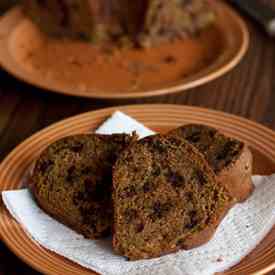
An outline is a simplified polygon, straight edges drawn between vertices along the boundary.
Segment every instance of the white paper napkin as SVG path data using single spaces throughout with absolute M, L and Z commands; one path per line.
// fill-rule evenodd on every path
M 63 256 L 85 267 L 106 275 L 145 275 L 149 274 L 166 275 L 209 275 L 219 271 L 223 271 L 236 264 L 254 249 L 271 229 L 275 223 L 275 175 L 267 177 L 254 176 L 253 181 L 256 187 L 255 192 L 245 203 L 236 205 L 229 213 L 220 225 L 213 239 L 204 246 L 188 251 L 182 251 L 155 259 L 130 262 L 113 252 L 110 239 L 100 240 L 88 240 L 50 217 L 37 206 L 28 190 L 8 191 L 2 193 L 3 201 L 13 217 L 20 223 L 28 234 L 42 246 Z M 125 132 L 129 133 L 135 130 L 143 137 L 155 133 L 121 112 L 117 112 L 100 127 L 96 132 L 108 134 Z

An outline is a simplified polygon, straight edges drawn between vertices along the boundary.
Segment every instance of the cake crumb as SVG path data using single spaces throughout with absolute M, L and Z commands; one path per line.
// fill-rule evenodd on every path
M 169 55 L 165 57 L 164 57 L 163 61 L 165 62 L 163 63 L 169 64 L 173 64 L 177 62 L 177 60 L 174 56 L 170 55 Z
M 70 56 L 68 59 L 69 64 L 76 65 L 76 66 L 80 66 L 81 65 L 79 61 L 80 60 L 76 60 L 78 59 L 74 56 Z

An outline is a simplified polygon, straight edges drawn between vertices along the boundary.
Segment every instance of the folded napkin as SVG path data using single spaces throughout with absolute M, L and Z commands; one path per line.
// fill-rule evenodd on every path
M 275 175 L 267 176 L 254 176 L 253 181 L 256 187 L 254 193 L 245 203 L 236 205 L 228 214 L 221 224 L 212 240 L 201 247 L 188 251 L 182 251 L 155 259 L 130 262 L 113 252 L 110 239 L 98 240 L 88 240 L 45 214 L 35 203 L 29 190 L 7 191 L 2 193 L 3 200 L 10 213 L 32 238 L 44 247 L 61 255 L 79 264 L 102 274 L 111 275 L 120 275 L 124 274 L 137 275 L 155 274 L 160 275 L 208 275 L 228 269 L 239 262 L 254 249 L 271 229 L 275 223 Z M 135 130 L 142 137 L 155 133 L 121 112 L 115 112 L 113 116 L 100 127 L 96 132 L 108 134 L 120 132 L 130 133 Z

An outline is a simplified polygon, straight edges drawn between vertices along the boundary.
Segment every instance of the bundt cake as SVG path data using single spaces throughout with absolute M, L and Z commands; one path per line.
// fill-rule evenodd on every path
M 173 137 L 184 138 L 193 145 L 204 155 L 210 166 L 216 174 L 218 180 L 227 188 L 231 195 L 240 202 L 248 198 L 254 188 L 252 181 L 252 155 L 247 145 L 242 142 L 232 138 L 227 137 L 214 128 L 208 126 L 195 124 L 189 124 L 173 130 L 168 133 L 168 136 Z
M 169 41 L 175 39 L 181 39 L 194 34 L 205 28 L 214 21 L 215 15 L 210 6 L 208 0 L 135 0 L 131 1 L 125 0 L 84 0 L 80 1 L 76 0 L 23 0 L 24 9 L 26 13 L 33 21 L 39 25 L 41 29 L 49 34 L 54 35 L 88 40 L 95 43 L 110 42 L 121 45 L 132 45 L 148 47 L 158 44 L 163 41 Z
M 113 237 L 113 247 L 115 251 L 131 260 L 151 258 L 159 256 L 182 249 L 189 249 L 204 244 L 211 238 L 222 218 L 235 201 L 230 196 L 224 187 L 216 181 L 216 176 L 200 152 L 193 146 L 185 140 L 174 137 L 164 137 L 160 135 L 145 138 L 134 143 L 121 153 L 113 169 L 113 198 L 114 214 Z
M 59 221 L 69 226 L 76 231 L 88 238 L 97 238 L 105 236 L 110 233 L 113 217 L 113 213 L 111 200 L 112 178 L 112 167 L 119 153 L 131 143 L 137 137 L 126 135 L 110 135 L 85 134 L 67 137 L 55 142 L 42 152 L 36 163 L 31 179 L 31 187 L 34 197 L 41 208 Z

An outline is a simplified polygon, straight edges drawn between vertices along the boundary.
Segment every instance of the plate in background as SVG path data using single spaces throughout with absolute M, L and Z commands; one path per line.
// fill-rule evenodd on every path
M 131 50 L 117 51 L 113 56 L 107 53 L 103 56 L 88 43 L 56 40 L 50 39 L 41 33 L 31 21 L 25 17 L 20 7 L 13 8 L 0 19 L 0 63 L 3 68 L 19 79 L 47 90 L 68 95 L 106 99 L 119 98 L 137 98 L 169 94 L 190 89 L 206 83 L 220 77 L 238 64 L 246 52 L 249 44 L 249 36 L 247 28 L 244 22 L 227 4 L 219 0 L 210 0 L 217 17 L 215 25 L 204 31 L 194 39 L 189 39 L 172 44 L 165 45 L 144 51 L 138 50 Z

